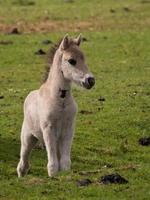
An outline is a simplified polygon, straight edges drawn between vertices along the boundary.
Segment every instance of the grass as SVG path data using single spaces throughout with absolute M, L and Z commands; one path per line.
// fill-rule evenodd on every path
M 6 200 L 43 199 L 71 199 L 79 200 L 83 199 L 104 200 L 128 200 L 126 199 L 146 200 L 150 199 L 150 188 L 149 147 L 143 147 L 138 144 L 138 138 L 146 136 L 150 136 L 150 102 L 149 97 L 150 79 L 150 51 L 149 8 L 150 4 L 139 1 L 115 1 L 111 0 L 103 1 L 74 1 L 74 3 L 67 3 L 61 0 L 53 1 L 49 1 L 45 0 L 41 1 L 5 1 L 0 1 L 0 21 L 1 27 L 10 27 L 18 24 L 17 21 L 27 21 L 28 24 L 45 23 L 43 11 L 47 8 L 49 19 L 52 23 L 56 23 L 55 31 L 50 32 L 47 28 L 45 33 L 30 30 L 28 35 L 28 27 L 24 28 L 25 32 L 19 35 L 10 35 L 6 34 L 7 28 L 1 28 L 0 41 L 12 41 L 13 44 L 4 45 L 0 44 L 0 85 L 1 83 L 0 96 L 5 97 L 0 99 L 0 199 Z M 80 89 L 74 88 L 73 92 L 79 108 L 79 112 L 77 118 L 75 136 L 72 148 L 72 168 L 70 172 L 60 173 L 53 179 L 47 178 L 46 163 L 47 163 L 46 152 L 42 150 L 34 150 L 31 159 L 31 168 L 29 174 L 24 178 L 18 179 L 16 175 L 16 168 L 19 157 L 20 141 L 20 132 L 23 116 L 22 108 L 24 99 L 30 91 L 39 87 L 46 60 L 45 56 L 38 56 L 34 54 L 39 48 L 46 50 L 50 47 L 41 43 L 45 39 L 51 39 L 54 43 L 68 31 L 70 35 L 77 35 L 76 31 L 80 31 L 75 24 L 70 28 L 61 29 L 57 23 L 72 23 L 76 23 L 92 21 L 93 23 L 81 29 L 88 41 L 83 43 L 82 48 L 85 53 L 90 68 L 96 78 L 96 85 L 93 90 L 88 91 Z M 102 185 L 97 182 L 102 175 L 117 172 L 127 179 L 130 183 L 123 185 Z M 94 182 L 87 187 L 77 187 L 75 181 L 83 178 L 89 178 Z M 82 110 L 89 111 L 89 114 L 82 114 Z M 128 7 L 131 11 L 124 11 L 123 7 Z M 106 101 L 99 101 L 99 97 L 103 97 Z M 110 12 L 110 9 L 114 9 L 115 13 Z M 76 11 L 79 6 L 78 15 Z

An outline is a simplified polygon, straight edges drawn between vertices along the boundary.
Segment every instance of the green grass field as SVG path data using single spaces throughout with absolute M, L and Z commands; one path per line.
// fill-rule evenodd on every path
M 0 1 L 0 120 L 0 199 L 5 200 L 88 200 L 150 200 L 150 150 L 148 146 L 142 146 L 138 144 L 139 137 L 150 136 L 150 0 L 128 0 L 124 1 L 120 0 L 76 0 L 72 1 L 62 0 L 10 0 Z M 19 159 L 20 141 L 20 131 L 23 118 L 23 103 L 25 98 L 30 91 L 36 89 L 40 86 L 46 62 L 46 56 L 41 56 L 35 55 L 36 51 L 41 48 L 46 51 L 52 46 L 42 44 L 42 40 L 49 39 L 55 44 L 59 38 L 63 37 L 66 32 L 73 36 L 77 36 L 81 31 L 86 39 L 88 40 L 82 44 L 82 49 L 85 53 L 87 61 L 91 70 L 96 78 L 96 85 L 92 90 L 88 91 L 74 87 L 73 92 L 79 108 L 72 151 L 72 168 L 70 172 L 60 173 L 55 178 L 48 178 L 46 166 L 47 162 L 47 158 L 45 150 L 34 149 L 31 158 L 31 168 L 29 173 L 25 178 L 17 179 L 16 168 Z M 101 176 L 116 172 L 125 178 L 130 182 L 121 185 L 115 184 L 105 185 L 98 182 Z M 76 181 L 84 178 L 90 178 L 92 184 L 86 187 L 77 187 Z M 17 27 L 21 34 L 7 34 L 13 27 Z M 99 101 L 100 98 L 104 98 L 104 101 Z

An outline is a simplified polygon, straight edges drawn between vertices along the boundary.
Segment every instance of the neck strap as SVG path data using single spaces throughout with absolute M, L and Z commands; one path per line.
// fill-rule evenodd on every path
M 60 95 L 61 98 L 65 98 L 67 93 L 69 90 L 59 89 Z

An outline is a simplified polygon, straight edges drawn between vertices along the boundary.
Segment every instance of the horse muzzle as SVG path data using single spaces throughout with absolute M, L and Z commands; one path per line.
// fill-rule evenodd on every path
M 87 77 L 83 83 L 82 81 L 82 85 L 87 89 L 91 89 L 95 84 L 95 80 L 94 77 L 88 77 L 88 79 Z

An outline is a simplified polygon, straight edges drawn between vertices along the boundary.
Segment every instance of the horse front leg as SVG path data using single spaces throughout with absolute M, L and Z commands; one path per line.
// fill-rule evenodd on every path
M 22 177 L 25 176 L 29 168 L 29 160 L 28 162 L 29 156 L 33 148 L 37 142 L 37 138 L 36 138 L 31 134 L 31 130 L 30 130 L 26 121 L 27 120 L 24 120 L 22 128 L 21 137 L 21 145 L 20 156 L 20 160 L 18 164 L 17 169 L 18 177 Z
M 68 121 L 63 128 L 62 132 L 62 136 L 61 137 L 59 140 L 59 148 L 60 164 L 60 170 L 65 170 L 65 171 L 70 169 L 71 163 L 70 154 L 71 150 L 71 146 L 73 137 L 74 129 L 73 121 Z
M 47 168 L 48 170 L 48 174 L 50 177 L 54 176 L 57 172 L 59 167 L 57 155 L 57 145 L 55 128 L 50 124 L 47 125 L 42 128 L 43 134 L 43 136 L 47 152 L 48 160 Z

